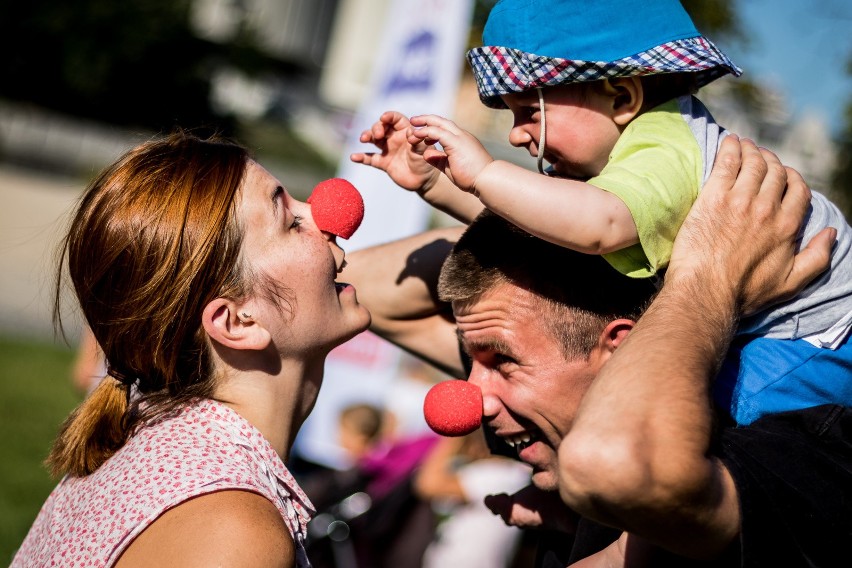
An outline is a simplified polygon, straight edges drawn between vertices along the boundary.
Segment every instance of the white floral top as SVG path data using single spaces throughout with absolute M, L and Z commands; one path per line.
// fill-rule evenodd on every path
M 113 456 L 91 475 L 80 478 L 66 476 L 49 496 L 13 561 L 12 567 L 36 566 L 89 567 L 112 566 L 132 541 L 165 511 L 196 496 L 222 490 L 246 490 L 260 494 L 274 503 L 291 532 L 296 548 L 296 566 L 309 567 L 304 546 L 307 524 L 314 512 L 313 506 L 275 451 L 259 431 L 232 409 L 215 401 L 203 400 L 183 409 L 178 415 L 142 428 Z

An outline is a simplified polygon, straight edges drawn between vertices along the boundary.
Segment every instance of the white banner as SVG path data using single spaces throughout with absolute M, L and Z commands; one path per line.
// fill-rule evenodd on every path
M 396 110 L 408 116 L 429 113 L 451 116 L 454 110 L 472 13 L 473 0 L 391 0 L 382 40 L 375 60 L 368 93 L 353 122 L 337 175 L 350 181 L 359 189 L 365 199 L 365 216 L 362 224 L 351 240 L 340 242 L 346 250 L 350 251 L 412 235 L 427 228 L 431 208 L 415 195 L 399 188 L 381 171 L 349 161 L 349 155 L 354 152 L 373 151 L 373 147 L 359 142 L 360 133 L 371 126 L 385 110 Z M 346 465 L 345 457 L 337 444 L 337 416 L 347 404 L 366 401 L 389 409 L 406 401 L 389 401 L 388 392 L 403 392 L 392 384 L 399 374 L 400 350 L 367 331 L 333 351 L 327 362 L 324 382 L 316 407 L 298 435 L 297 453 L 310 460 L 334 467 Z M 414 416 L 397 416 L 402 430 L 425 427 L 420 408 Z

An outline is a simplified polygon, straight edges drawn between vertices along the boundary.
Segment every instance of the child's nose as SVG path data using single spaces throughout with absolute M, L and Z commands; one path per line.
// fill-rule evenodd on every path
M 532 141 L 532 138 L 525 128 L 520 125 L 514 125 L 509 132 L 508 140 L 511 145 L 515 147 L 524 147 Z
M 338 178 L 333 178 L 317 184 L 307 201 L 311 206 L 311 211 L 315 224 L 321 231 L 347 239 L 351 237 L 362 222 L 364 213 L 364 204 L 363 199 L 357 189 L 348 181 Z

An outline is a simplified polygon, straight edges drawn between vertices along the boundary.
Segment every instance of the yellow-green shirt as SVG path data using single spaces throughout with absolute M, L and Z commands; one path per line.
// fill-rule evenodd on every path
M 712 122 L 716 134 L 703 138 L 713 144 L 713 148 L 702 148 L 690 125 L 685 119 L 677 101 L 673 100 L 641 115 L 627 126 L 612 151 L 609 162 L 599 175 L 589 180 L 589 183 L 617 195 L 628 206 L 637 227 L 639 244 L 605 255 L 605 259 L 620 272 L 632 277 L 649 277 L 668 264 L 674 240 L 704 181 L 706 164 L 712 165 L 721 129 Z M 705 156 L 708 150 L 713 156 L 708 162 Z

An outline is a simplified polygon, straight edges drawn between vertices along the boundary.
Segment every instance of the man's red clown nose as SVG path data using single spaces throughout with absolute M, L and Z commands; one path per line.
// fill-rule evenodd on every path
M 481 425 L 483 402 L 481 390 L 475 385 L 463 380 L 445 380 L 432 387 L 427 394 L 424 401 L 424 416 L 427 423 L 432 430 L 444 436 L 464 436 L 476 430 Z
M 318 228 L 322 231 L 330 233 L 345 239 L 349 239 L 362 222 L 364 213 L 364 203 L 362 197 L 356 188 L 349 182 L 340 178 L 333 178 L 318 183 L 307 201 L 311 206 L 311 213 Z

